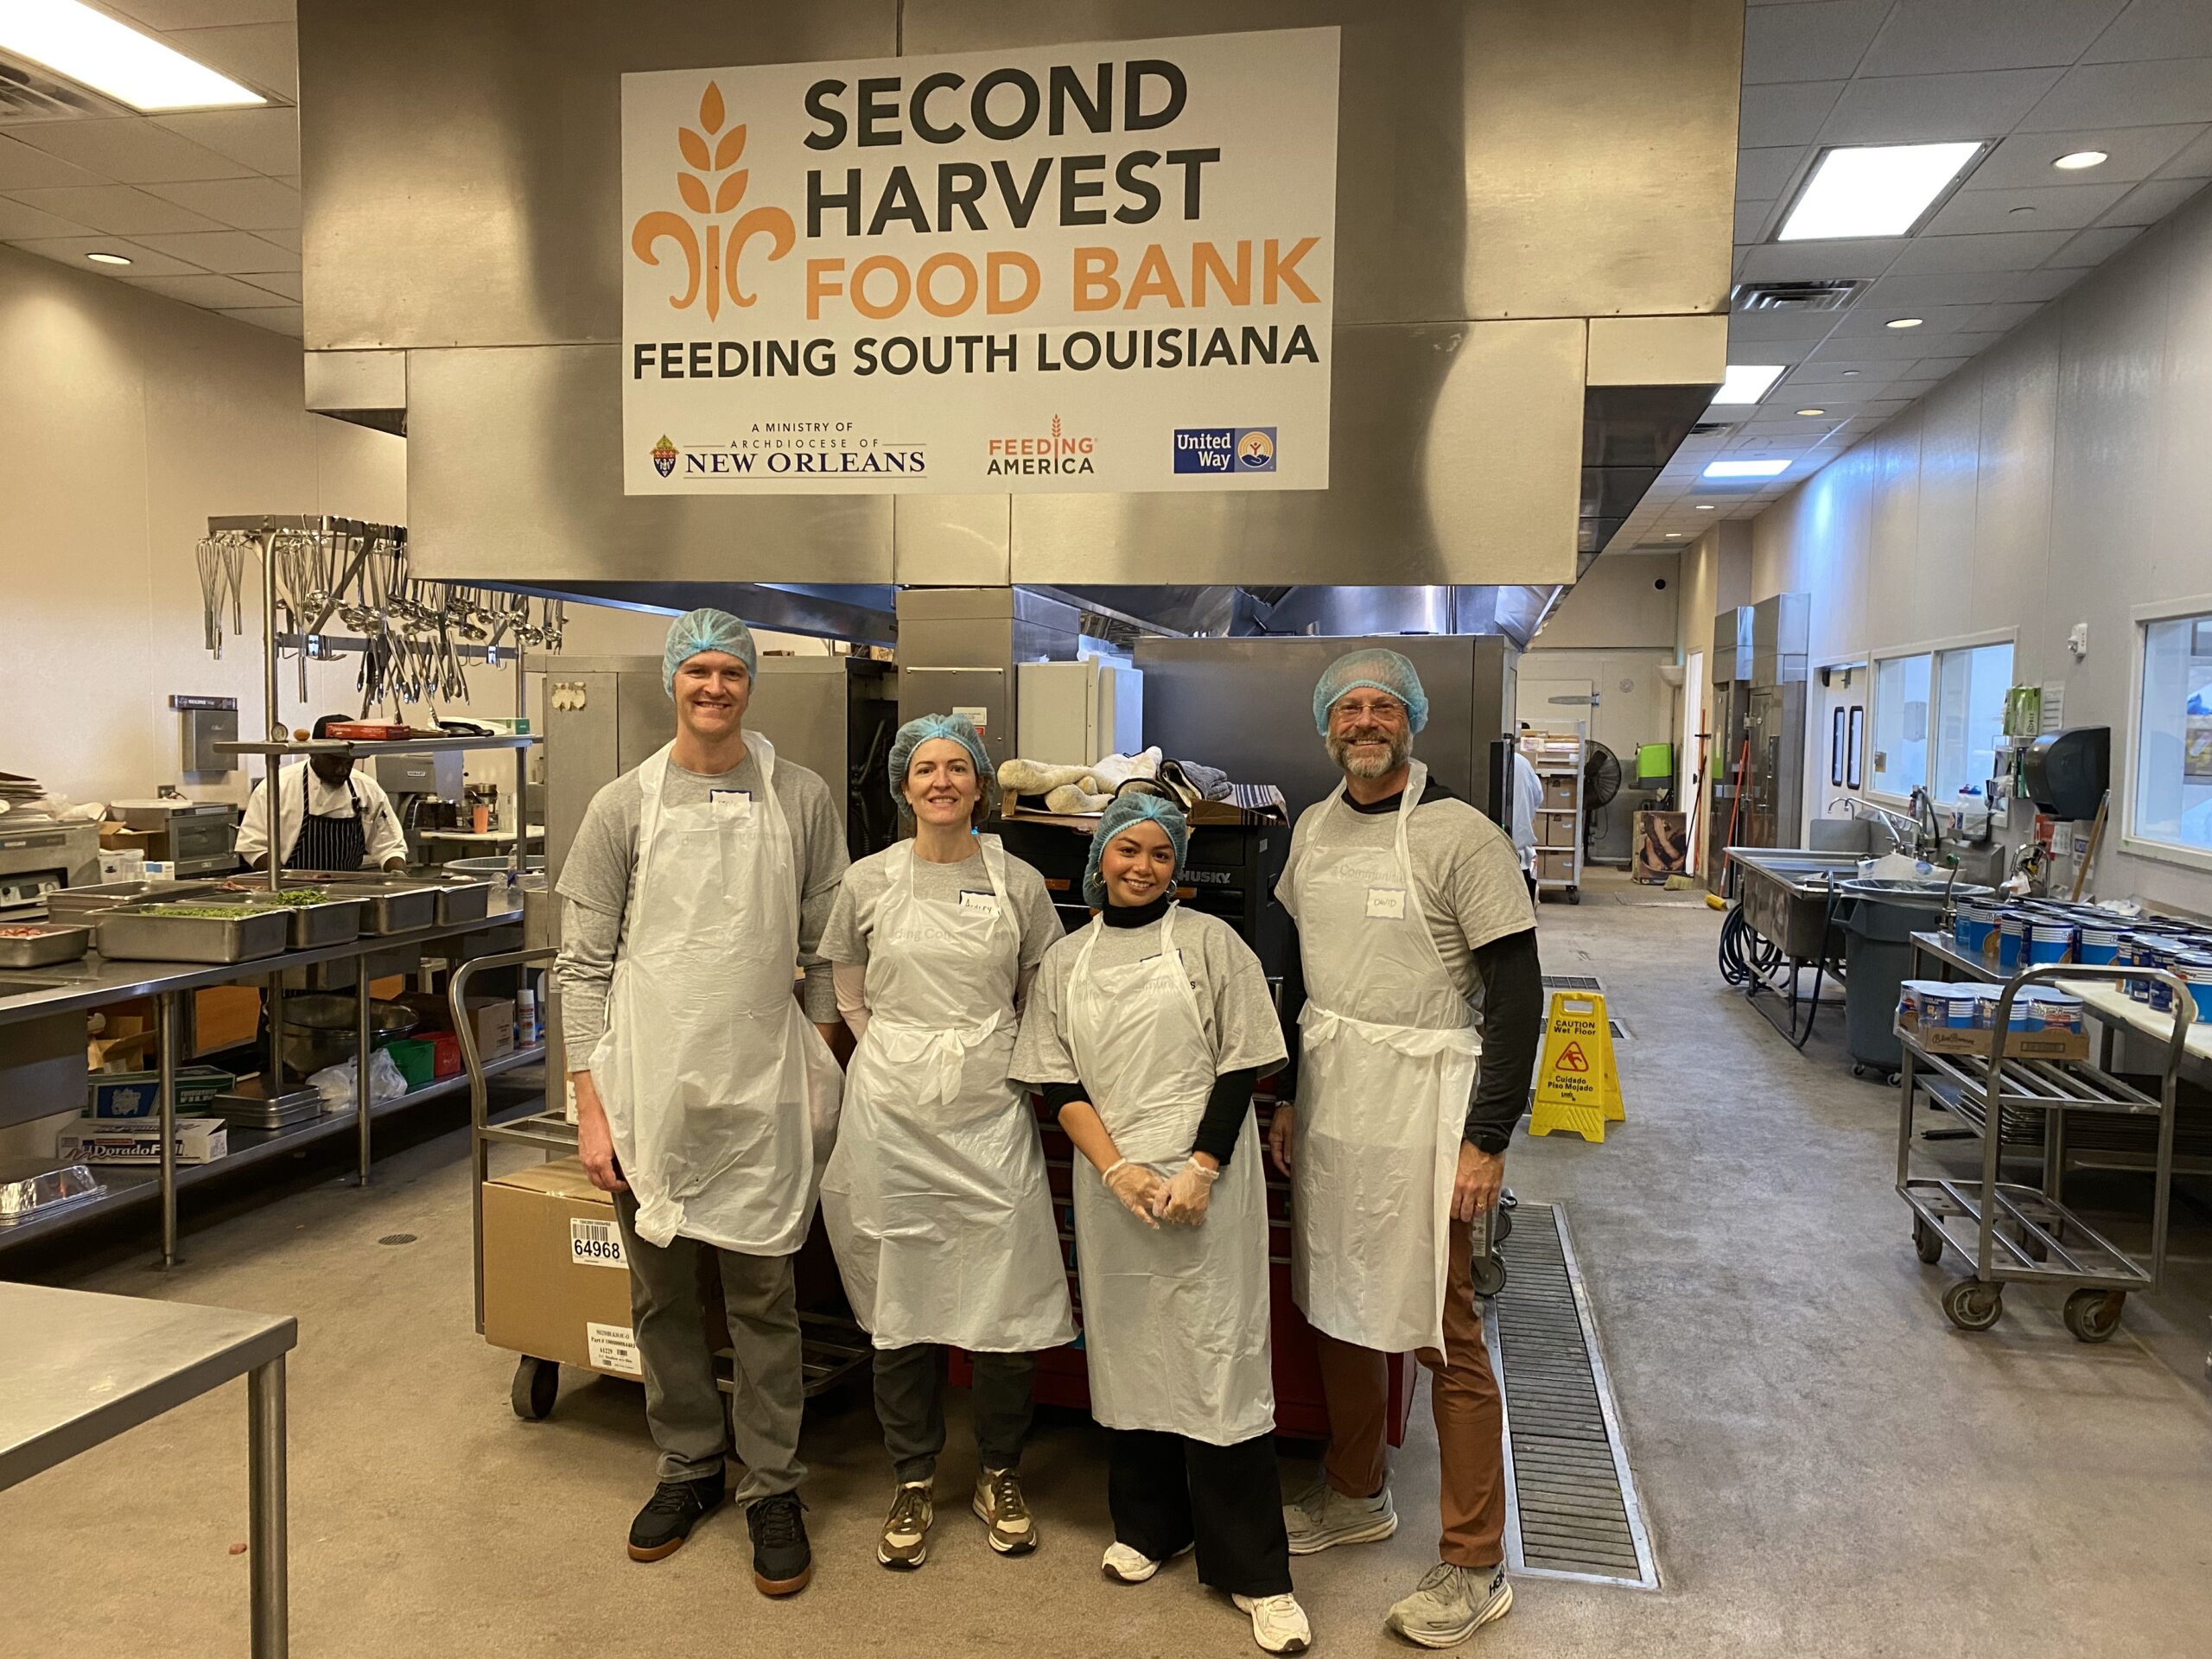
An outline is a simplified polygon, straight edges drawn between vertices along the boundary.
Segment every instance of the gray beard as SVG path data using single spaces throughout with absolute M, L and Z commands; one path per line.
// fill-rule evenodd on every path
M 1331 759 L 1346 776 L 1366 780 L 1386 776 L 1406 764 L 1410 758 L 1411 742 L 1409 734 L 1389 740 L 1386 759 L 1372 760 L 1352 754 L 1349 741 L 1332 734 L 1325 739 L 1326 750 Z

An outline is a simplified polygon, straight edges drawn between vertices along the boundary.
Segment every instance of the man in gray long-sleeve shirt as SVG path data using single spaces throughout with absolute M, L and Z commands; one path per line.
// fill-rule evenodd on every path
M 741 1459 L 756 1585 L 766 1595 L 792 1594 L 810 1579 L 811 1560 L 797 1491 L 804 1378 L 792 1263 L 815 1210 L 813 1124 L 836 1071 L 823 1046 L 838 1023 L 830 969 L 816 954 L 848 861 L 832 799 L 824 780 L 742 730 L 758 658 L 748 630 L 728 613 L 699 610 L 671 627 L 664 680 L 676 707 L 677 736 L 668 750 L 599 791 L 563 865 L 563 944 L 556 966 L 583 1163 L 594 1184 L 612 1194 L 630 1272 L 634 1332 L 659 1459 L 659 1484 L 629 1532 L 632 1560 L 663 1560 L 727 1494 L 726 1459 Z M 734 1400 L 726 1418 L 700 1291 L 700 1271 L 711 1263 L 721 1281 L 734 1364 Z

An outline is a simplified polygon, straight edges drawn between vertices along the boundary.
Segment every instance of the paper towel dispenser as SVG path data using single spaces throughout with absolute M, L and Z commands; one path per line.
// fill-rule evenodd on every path
M 2081 821 L 2093 818 L 2110 783 L 2110 728 L 2105 727 L 2072 728 L 2037 739 L 2026 753 L 2024 771 L 2027 794 L 2039 810 L 2063 821 Z

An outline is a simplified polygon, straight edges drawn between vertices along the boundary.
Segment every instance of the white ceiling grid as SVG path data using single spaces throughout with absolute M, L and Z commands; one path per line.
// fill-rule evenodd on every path
M 9 124 L 0 129 L 0 242 L 295 338 L 302 334 L 298 117 L 288 104 L 245 110 Z M 103 8 L 156 35 L 188 55 L 283 100 L 296 99 L 296 34 L 294 0 L 101 0 Z M 128 268 L 86 265 L 86 255 L 97 251 L 117 251 L 133 261 Z
M 1737 283 L 1853 279 L 1871 284 L 1839 311 L 1738 313 L 1731 318 L 1729 360 L 1787 367 L 1758 405 L 1715 405 L 1705 419 L 1729 424 L 1688 439 L 1609 544 L 1616 550 L 1693 539 L 1717 518 L 1753 516 L 2020 323 L 2212 180 L 2212 0 L 1751 0 L 1747 9 L 1735 227 Z M 1994 144 L 1957 190 L 1914 237 L 1780 244 L 1768 239 L 1821 149 L 1832 145 L 1955 141 Z M 1789 470 L 1773 481 L 1708 482 L 1700 470 L 1721 456 L 1789 458 Z M 2091 170 L 2054 171 L 2058 156 L 2101 149 L 2110 158 Z M 1919 316 L 1921 326 L 1893 331 L 1887 321 Z

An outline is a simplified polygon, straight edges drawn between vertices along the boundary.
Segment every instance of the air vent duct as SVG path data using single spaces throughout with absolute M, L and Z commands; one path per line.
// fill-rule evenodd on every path
M 47 70 L 10 57 L 0 56 L 0 128 L 15 124 L 131 115 L 137 112 L 82 87 L 60 79 Z
M 1725 420 L 1709 420 L 1695 423 L 1690 429 L 1690 435 L 1704 435 L 1733 429 L 1738 422 Z
M 1830 311 L 1847 306 L 1868 284 L 1862 279 L 1834 280 L 1739 284 L 1732 294 L 1732 309 L 1737 313 Z

